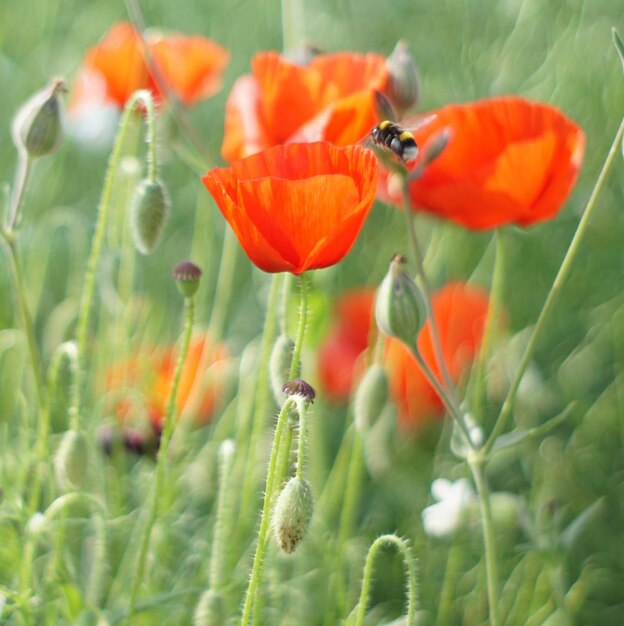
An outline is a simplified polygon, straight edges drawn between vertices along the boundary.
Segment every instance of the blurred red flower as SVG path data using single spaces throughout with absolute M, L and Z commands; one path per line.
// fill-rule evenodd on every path
M 74 87 L 71 106 L 74 110 L 94 104 L 112 103 L 121 109 L 133 92 L 139 89 L 150 89 L 156 97 L 162 97 L 159 81 L 163 81 L 183 104 L 191 105 L 214 94 L 220 87 L 222 73 L 229 59 L 229 54 L 225 49 L 208 39 L 200 36 L 187 36 L 179 34 L 164 35 L 153 33 L 145 35 L 148 57 L 157 71 L 155 76 L 145 58 L 141 38 L 130 23 L 121 22 L 114 25 L 100 43 L 88 50 Z
M 525 226 L 554 217 L 569 195 L 574 185 L 583 159 L 585 139 L 582 129 L 552 106 L 517 97 L 507 96 L 463 104 L 454 104 L 429 112 L 434 118 L 414 131 L 415 138 L 420 147 L 442 130 L 449 129 L 451 134 L 449 141 L 441 155 L 427 166 L 422 176 L 410 184 L 410 198 L 416 210 L 422 210 L 475 230 L 494 228 L 510 223 Z M 380 197 L 397 203 L 401 202 L 400 188 L 384 175 L 380 179 Z
M 358 376 L 358 362 L 368 343 L 375 291 L 368 289 L 345 294 L 339 301 L 336 308 L 336 321 L 329 335 L 320 348 L 318 364 L 320 380 L 326 395 L 332 400 L 345 400 L 349 398 L 354 381 Z M 445 361 L 451 377 L 456 383 L 469 369 L 481 343 L 489 302 L 488 294 L 479 288 L 454 281 L 448 284 L 433 294 L 432 305 L 439 332 Z M 385 355 L 385 362 L 390 381 L 391 392 L 399 410 L 399 421 L 404 427 L 417 428 L 429 420 L 442 417 L 444 413 L 443 403 L 429 382 L 416 360 L 399 340 L 387 339 Z M 418 347 L 425 361 L 437 377 L 441 378 L 432 343 L 430 322 L 426 322 L 418 337 Z
M 453 381 L 458 382 L 470 367 L 481 345 L 489 303 L 488 293 L 479 288 L 458 282 L 448 283 L 432 295 L 432 307 L 439 333 L 444 361 Z M 444 404 L 427 379 L 420 366 L 406 347 L 397 339 L 389 339 L 386 345 L 385 360 L 389 375 L 391 391 L 399 410 L 399 421 L 403 426 L 417 428 L 430 419 L 444 416 Z M 430 321 L 427 321 L 419 334 L 417 344 L 422 357 L 437 378 L 441 381 L 441 373 L 437 363 L 433 346 Z
M 334 401 L 344 401 L 349 399 L 357 373 L 357 363 L 359 358 L 368 347 L 375 291 L 371 289 L 362 289 L 345 293 L 338 301 L 335 308 L 334 322 L 329 334 L 320 347 L 318 353 L 318 373 L 325 396 Z
M 234 163 L 228 168 L 216 168 L 208 172 L 202 179 L 251 261 L 265 272 L 291 272 L 298 275 L 307 270 L 326 267 L 341 261 L 355 241 L 373 203 L 376 189 L 377 163 L 371 151 L 355 146 L 340 148 L 326 142 L 278 146 Z
M 159 432 L 165 418 L 179 349 L 175 345 L 162 350 L 155 350 L 149 355 L 145 353 L 113 365 L 105 375 L 105 386 L 107 395 L 112 399 L 112 408 L 121 422 L 134 423 L 148 417 L 155 432 Z M 227 350 L 223 344 L 214 345 L 207 335 L 193 337 L 191 342 L 178 388 L 175 417 L 179 418 L 183 411 L 187 410 L 196 424 L 204 424 L 210 420 L 224 391 L 228 354 Z M 201 385 L 197 393 L 197 406 L 186 406 L 191 398 L 194 385 Z M 198 371 L 204 350 L 208 351 L 207 369 L 203 372 Z
M 388 78 L 385 57 L 373 54 L 340 53 L 317 56 L 306 65 L 300 65 L 273 52 L 264 52 L 256 55 L 252 61 L 252 74 L 243 76 L 236 81 L 226 103 L 225 135 L 221 155 L 228 162 L 245 157 L 272 146 L 290 142 L 326 140 L 343 147 L 357 142 L 378 123 L 374 92 L 386 89 Z

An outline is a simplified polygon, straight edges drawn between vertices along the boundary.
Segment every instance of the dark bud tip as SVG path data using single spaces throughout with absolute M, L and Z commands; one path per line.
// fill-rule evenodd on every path
M 307 383 L 301 379 L 294 379 L 284 384 L 281 391 L 287 396 L 302 396 L 307 402 L 313 402 L 316 395 L 315 390 Z
M 192 297 L 197 291 L 202 273 L 201 269 L 196 265 L 189 261 L 184 261 L 175 267 L 172 272 L 172 276 L 176 283 L 181 294 L 186 297 Z

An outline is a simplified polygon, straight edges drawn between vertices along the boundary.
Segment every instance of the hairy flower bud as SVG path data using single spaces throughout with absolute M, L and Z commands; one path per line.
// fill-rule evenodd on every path
M 293 340 L 285 334 L 281 334 L 277 339 L 272 350 L 269 362 L 269 373 L 271 385 L 276 404 L 281 405 L 283 401 L 283 394 L 282 389 L 284 385 L 288 380 L 295 344 Z
M 55 474 L 59 487 L 64 490 L 69 490 L 80 489 L 86 486 L 88 480 L 89 446 L 85 433 L 82 431 L 69 430 L 64 434 L 54 460 Z
M 401 255 L 394 255 L 389 270 L 377 291 L 375 306 L 375 316 L 377 325 L 384 334 L 398 338 L 409 346 L 414 346 L 418 333 L 426 320 L 426 309 L 423 297 L 419 289 L 414 282 L 400 266 L 405 261 Z
M 61 117 L 61 103 L 59 95 L 67 91 L 65 83 L 62 79 L 57 78 L 33 96 L 20 108 L 13 122 L 12 131 L 14 143 L 18 149 L 27 153 L 29 157 L 35 158 L 51 154 L 60 147 L 63 137 L 63 131 Z
M 273 535 L 282 552 L 289 554 L 293 553 L 307 532 L 312 518 L 314 507 L 314 502 L 310 484 L 307 480 L 294 477 L 289 479 L 276 501 L 272 517 L 272 527 Z
M 193 618 L 193 626 L 222 626 L 225 622 L 225 604 L 222 594 L 214 590 L 207 590 L 201 596 L 196 606 Z
M 189 261 L 184 261 L 175 267 L 172 272 L 172 276 L 180 293 L 186 298 L 194 296 L 199 286 L 199 281 L 202 275 L 201 269 L 196 265 Z
M 449 128 L 446 128 L 434 134 L 427 142 L 423 148 L 423 165 L 426 166 L 430 164 L 440 156 L 448 144 L 449 140 L 451 139 L 452 133 Z
M 361 432 L 367 431 L 378 419 L 387 401 L 388 395 L 388 378 L 385 370 L 380 364 L 373 364 L 366 372 L 359 384 L 356 391 L 354 401 L 354 415 L 356 428 Z
M 391 55 L 387 58 L 386 65 L 390 77 L 387 90 L 387 95 L 396 108 L 400 117 L 405 111 L 416 106 L 420 99 L 420 83 L 415 63 L 406 43 L 400 40 L 397 43 Z
M 167 191 L 163 183 L 159 180 L 152 181 L 145 179 L 138 185 L 134 195 L 130 212 L 131 227 L 135 247 L 143 254 L 148 254 L 154 251 L 163 233 L 166 220 L 168 216 L 170 203 Z

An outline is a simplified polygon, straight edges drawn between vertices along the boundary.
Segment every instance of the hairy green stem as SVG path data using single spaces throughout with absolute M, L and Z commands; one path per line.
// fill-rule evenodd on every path
M 610 169 L 620 151 L 620 147 L 624 133 L 624 119 L 622 119 L 615 137 L 571 242 L 540 313 L 513 381 L 505 399 L 494 427 L 484 447 L 484 452 L 486 456 L 491 450 L 497 437 L 502 433 L 513 408 L 516 395 L 524 374 L 531 361 L 539 339 L 553 310 L 563 286 L 569 275 L 574 261 L 579 250 L 584 236 L 588 229 L 590 220 Z
M 141 540 L 137 564 L 130 588 L 129 608 L 125 623 L 129 626 L 136 606 L 139 588 L 144 576 L 152 531 L 160 508 L 165 476 L 168 450 L 175 424 L 176 401 L 178 389 L 190 343 L 194 318 L 194 304 L 193 297 L 185 298 L 185 319 L 182 343 L 176 365 L 171 392 L 168 400 L 167 411 L 161 437 L 159 450 L 156 463 L 155 478 L 145 526 Z
M 155 112 L 153 99 L 149 91 L 143 90 L 134 93 L 125 106 L 119 128 L 107 167 L 102 193 L 98 207 L 96 225 L 87 265 L 83 289 L 80 301 L 76 335 L 78 354 L 77 383 L 78 390 L 76 412 L 79 416 L 81 410 L 82 382 L 84 378 L 88 333 L 92 309 L 97 271 L 104 242 L 116 174 L 122 157 L 122 152 L 131 117 L 139 102 L 145 107 L 146 113 L 148 153 L 148 175 L 151 181 L 155 179 L 157 170 Z
M 418 606 L 418 591 L 415 561 L 410 547 L 407 541 L 393 534 L 379 536 L 373 543 L 369 549 L 365 564 L 360 598 L 356 608 L 354 626 L 362 626 L 368 604 L 372 580 L 374 560 L 380 548 L 386 545 L 394 545 L 402 556 L 408 579 L 408 610 L 406 622 L 406 626 L 415 626 L 416 611 Z
M 18 150 L 18 163 L 15 181 L 13 186 L 10 200 L 10 204 L 5 221 L 5 231 L 9 236 L 13 234 L 15 230 L 19 225 L 20 217 L 20 209 L 24 194 L 32 168 L 32 160 L 26 151 L 22 150 Z

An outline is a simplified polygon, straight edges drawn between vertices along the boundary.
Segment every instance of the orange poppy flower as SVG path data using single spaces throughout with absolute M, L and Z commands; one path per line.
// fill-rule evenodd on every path
M 362 289 L 345 293 L 339 300 L 336 306 L 335 321 L 329 335 L 320 346 L 318 353 L 318 371 L 320 380 L 325 396 L 334 401 L 344 401 L 349 399 L 355 381 L 358 377 L 357 370 L 357 364 L 360 357 L 368 346 L 370 329 L 375 293 L 374 289 Z
M 367 216 L 375 197 L 377 165 L 373 152 L 357 146 L 338 148 L 326 142 L 278 146 L 234 163 L 228 168 L 216 168 L 207 173 L 202 180 L 236 235 L 241 245 L 252 262 L 266 272 L 291 272 L 297 275 L 307 270 L 327 267 L 340 261 L 352 246 Z
M 584 152 L 585 137 L 582 129 L 552 106 L 516 97 L 507 96 L 464 104 L 449 105 L 431 112 L 436 118 L 414 132 L 416 140 L 421 146 L 436 133 L 447 128 L 451 131 L 450 140 L 442 154 L 426 168 L 424 174 L 410 185 L 411 199 L 415 207 L 473 229 L 489 229 L 512 223 L 525 226 L 551 218 L 556 214 L 569 195 L 577 178 Z
M 272 146 L 290 142 L 327 140 L 337 145 L 344 146 L 358 142 L 378 121 L 374 91 L 382 91 L 387 87 L 388 77 L 385 57 L 373 54 L 340 53 L 316 56 L 307 66 L 298 65 L 274 52 L 257 53 L 252 62 L 252 74 L 243 76 L 236 81 L 226 103 L 225 135 L 222 150 L 222 157 L 229 162 L 245 157 Z
M 440 336 L 443 357 L 452 380 L 456 382 L 468 371 L 479 349 L 483 335 L 489 302 L 488 294 L 479 288 L 461 283 L 450 283 L 433 294 L 432 306 Z M 391 391 L 399 409 L 399 420 L 402 425 L 417 428 L 429 419 L 444 416 L 444 407 L 442 401 L 427 379 L 420 366 L 406 347 L 397 339 L 389 339 L 386 345 L 385 361 L 389 374 Z M 427 321 L 418 336 L 418 348 L 424 360 L 435 375 L 441 380 L 441 376 L 433 347 L 430 322 Z
M 165 418 L 178 354 L 176 345 L 162 350 L 155 350 L 149 355 L 143 355 L 114 365 L 105 376 L 106 391 L 113 400 L 113 410 L 122 422 L 136 422 L 141 416 L 148 417 L 154 429 L 158 434 Z M 210 420 L 224 391 L 225 375 L 228 353 L 224 345 L 213 346 L 207 335 L 193 337 L 191 343 L 179 384 L 176 405 L 176 417 L 180 416 L 184 410 L 191 410 L 195 423 L 202 424 Z M 198 368 L 204 350 L 211 350 L 207 371 L 200 375 L 206 376 L 205 387 L 199 390 L 197 406 L 187 407 L 193 387 L 196 383 L 199 375 Z
M 100 105 L 109 101 L 121 109 L 133 92 L 139 89 L 150 89 L 158 97 L 162 96 L 158 80 L 164 81 L 183 104 L 190 105 L 213 94 L 220 86 L 221 75 L 230 55 L 222 47 L 204 37 L 196 36 L 147 34 L 145 41 L 150 56 L 158 71 L 158 76 L 153 76 L 145 60 L 141 38 L 130 23 L 121 22 L 114 25 L 101 42 L 88 51 L 76 82 L 71 107 L 75 109 L 93 104 Z

